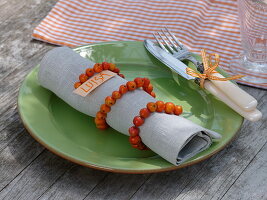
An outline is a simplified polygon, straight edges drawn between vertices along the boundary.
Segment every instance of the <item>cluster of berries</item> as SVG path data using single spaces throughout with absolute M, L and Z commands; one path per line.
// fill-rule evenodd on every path
M 162 101 L 157 101 L 155 102 L 149 102 L 146 107 L 141 109 L 138 116 L 134 116 L 133 123 L 135 125 L 129 128 L 129 133 L 130 137 L 129 140 L 132 146 L 133 147 L 140 150 L 146 150 L 148 149 L 142 141 L 139 135 L 140 131 L 139 127 L 145 123 L 145 119 L 149 117 L 151 113 L 155 112 L 179 115 L 183 112 L 182 106 L 176 105 L 170 102 L 165 103 Z M 107 113 L 111 112 L 111 108 L 116 102 L 119 99 L 126 93 L 129 91 L 133 91 L 138 88 L 142 88 L 146 92 L 155 98 L 156 96 L 153 90 L 153 86 L 148 78 L 143 78 L 137 77 L 132 81 L 128 81 L 125 85 L 121 85 L 118 90 L 112 92 L 112 95 L 105 98 L 105 103 L 100 106 L 100 110 L 96 113 L 95 122 L 97 128 L 103 130 L 109 127 L 106 121 Z M 116 73 L 124 79 L 124 75 L 120 73 L 120 69 L 116 67 L 116 65 L 112 63 L 103 62 L 101 63 L 96 63 L 93 68 L 87 68 L 85 74 L 80 74 L 79 79 L 80 81 L 75 83 L 73 87 L 77 88 L 83 83 L 85 82 L 92 76 L 96 73 L 100 73 L 104 70 L 109 70 Z

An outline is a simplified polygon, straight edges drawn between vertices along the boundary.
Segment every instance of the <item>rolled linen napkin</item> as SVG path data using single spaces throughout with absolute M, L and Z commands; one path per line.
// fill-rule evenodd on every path
M 40 84 L 44 87 L 50 90 L 67 103 L 79 111 L 88 115 L 94 117 L 104 101 L 105 97 L 111 95 L 112 91 L 117 90 L 120 86 L 128 81 L 118 76 L 112 78 L 105 82 L 85 97 L 73 93 L 74 88 L 73 86 L 80 74 L 84 72 L 86 68 L 93 67 L 94 63 L 82 57 L 71 49 L 66 47 L 58 47 L 48 52 L 41 61 L 38 77 Z M 220 138 L 220 134 L 204 128 L 182 117 L 160 113 L 153 113 L 140 128 L 140 136 L 143 142 L 152 150 L 172 164 L 177 165 L 192 157 L 198 153 L 208 148 L 212 142 L 212 138 L 216 139 Z M 107 116 L 107 123 L 114 129 L 128 136 L 128 131 L 129 127 L 133 126 L 133 120 L 134 116 L 138 115 L 140 109 L 145 107 L 148 102 L 155 102 L 155 99 L 141 89 L 134 90 L 136 91 L 126 93 L 121 99 L 116 102 Z

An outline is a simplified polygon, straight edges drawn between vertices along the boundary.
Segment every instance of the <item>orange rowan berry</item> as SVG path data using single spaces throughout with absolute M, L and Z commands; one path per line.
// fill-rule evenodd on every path
M 125 78 L 126 77 L 122 74 L 118 74 L 121 78 Z
M 150 94 L 154 99 L 156 96 L 155 92 L 152 91 Z
M 140 136 L 133 136 L 135 137 L 131 136 L 129 138 L 130 143 L 134 145 L 138 144 L 142 141 L 141 140 Z
M 109 69 L 110 71 L 114 71 L 114 70 L 116 67 L 117 66 L 113 63 L 110 63 L 110 68 Z
M 77 82 L 74 84 L 74 88 L 77 89 L 78 87 L 82 85 L 82 83 L 81 82 Z
M 130 136 L 135 137 L 133 136 L 138 136 L 140 131 L 138 127 L 134 126 L 130 127 L 128 131 Z
M 176 115 L 180 115 L 183 111 L 182 106 L 178 105 L 176 105 L 174 109 L 174 114 Z
M 113 71 L 115 73 L 119 73 L 120 71 L 120 69 L 116 67 Z
M 102 66 L 103 70 L 109 70 L 110 68 L 110 63 L 106 62 L 102 62 Z
M 93 68 L 94 72 L 99 73 L 103 71 L 103 69 L 102 64 L 98 63 L 96 63 Z
M 139 145 L 137 144 L 131 144 L 133 148 L 134 148 L 138 149 Z
M 113 91 L 112 96 L 114 99 L 118 99 L 121 98 L 121 93 L 118 91 Z
M 144 81 L 143 78 L 138 77 L 134 79 L 135 84 L 136 82 L 137 87 L 142 87 L 144 85 Z
M 98 118 L 95 118 L 94 121 L 96 125 L 101 125 L 106 124 L 106 120 Z
M 146 108 L 142 108 L 139 113 L 142 118 L 145 118 L 149 117 L 150 113 L 150 111 Z
M 157 101 L 156 103 L 157 107 L 156 111 L 159 112 L 160 112 L 164 111 L 165 107 L 165 103 L 162 101 Z
M 100 108 L 100 112 L 105 113 L 111 112 L 109 111 L 111 110 L 110 106 L 106 105 L 107 104 L 102 104 Z
M 172 102 L 168 102 L 166 103 L 165 104 L 165 113 L 169 114 L 173 114 L 175 106 Z
M 144 89 L 146 92 L 150 94 L 153 90 L 153 85 L 151 83 L 146 87 L 144 87 Z
M 115 104 L 116 103 L 116 99 L 112 98 L 111 96 L 107 96 L 105 99 L 105 104 L 109 106 L 111 106 Z
M 144 82 L 143 88 L 144 87 L 148 87 L 149 83 L 150 85 L 150 80 L 147 78 L 143 78 Z
M 131 91 L 135 90 L 136 88 L 136 83 L 133 81 L 128 81 L 126 84 L 128 90 Z
M 99 111 L 98 113 L 97 111 L 96 118 L 105 120 L 107 116 L 107 114 L 105 113 L 103 113 Z
M 152 102 L 149 102 L 147 105 L 147 109 L 151 112 L 155 112 L 157 108 L 157 107 L 156 103 Z
M 110 126 L 107 124 L 103 124 L 99 125 L 96 125 L 97 128 L 101 130 L 104 130 L 108 128 Z
M 122 85 L 119 87 L 119 91 L 121 94 L 125 94 L 128 90 L 126 85 Z
M 144 119 L 143 118 L 139 116 L 135 116 L 133 120 L 134 125 L 138 127 L 139 126 L 140 126 L 144 123 Z
M 87 81 L 88 80 L 88 76 L 85 74 L 81 74 L 79 77 L 80 82 L 83 83 Z
M 89 77 L 93 76 L 95 72 L 94 71 L 92 68 L 87 68 L 86 71 L 86 75 Z

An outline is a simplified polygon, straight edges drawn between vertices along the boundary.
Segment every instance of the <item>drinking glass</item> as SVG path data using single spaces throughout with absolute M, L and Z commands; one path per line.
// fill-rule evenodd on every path
M 239 74 L 241 73 L 247 75 L 241 79 L 246 82 L 260 84 L 267 84 L 267 0 L 238 0 L 238 10 L 240 25 L 241 39 L 243 50 L 243 52 L 239 55 L 230 60 L 230 70 L 235 74 Z

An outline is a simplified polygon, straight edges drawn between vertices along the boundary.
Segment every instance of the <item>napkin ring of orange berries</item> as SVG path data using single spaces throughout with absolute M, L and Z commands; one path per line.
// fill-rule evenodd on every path
M 122 99 L 123 95 L 136 89 L 141 88 L 155 99 L 156 95 L 153 91 L 153 86 L 148 78 L 137 77 L 132 81 L 128 81 L 125 85 L 121 85 L 117 90 L 113 91 L 111 95 L 106 97 L 103 104 L 101 105 L 99 110 L 96 114 L 96 116 L 94 120 L 97 128 L 103 130 L 107 129 L 109 127 L 106 121 L 107 114 L 111 111 L 111 107 L 115 104 L 117 100 Z M 179 115 L 183 112 L 183 108 L 179 105 L 175 105 L 174 103 L 170 102 L 157 101 L 155 102 L 148 102 L 146 108 L 141 109 L 138 116 L 135 116 L 133 120 L 133 126 L 129 128 L 129 141 L 133 148 L 141 150 L 148 150 L 148 148 L 142 141 L 139 135 L 140 131 L 139 127 L 143 125 L 145 121 L 145 119 L 149 117 L 151 113 L 157 112 L 160 113 Z M 91 77 L 96 73 L 100 73 L 104 70 L 108 70 L 118 74 L 120 77 L 125 78 L 123 74 L 120 74 L 120 69 L 113 63 L 103 62 L 101 63 L 97 63 L 91 68 L 87 68 L 84 73 L 79 76 L 79 81 L 74 84 L 74 88 L 76 89 L 79 87 Z

